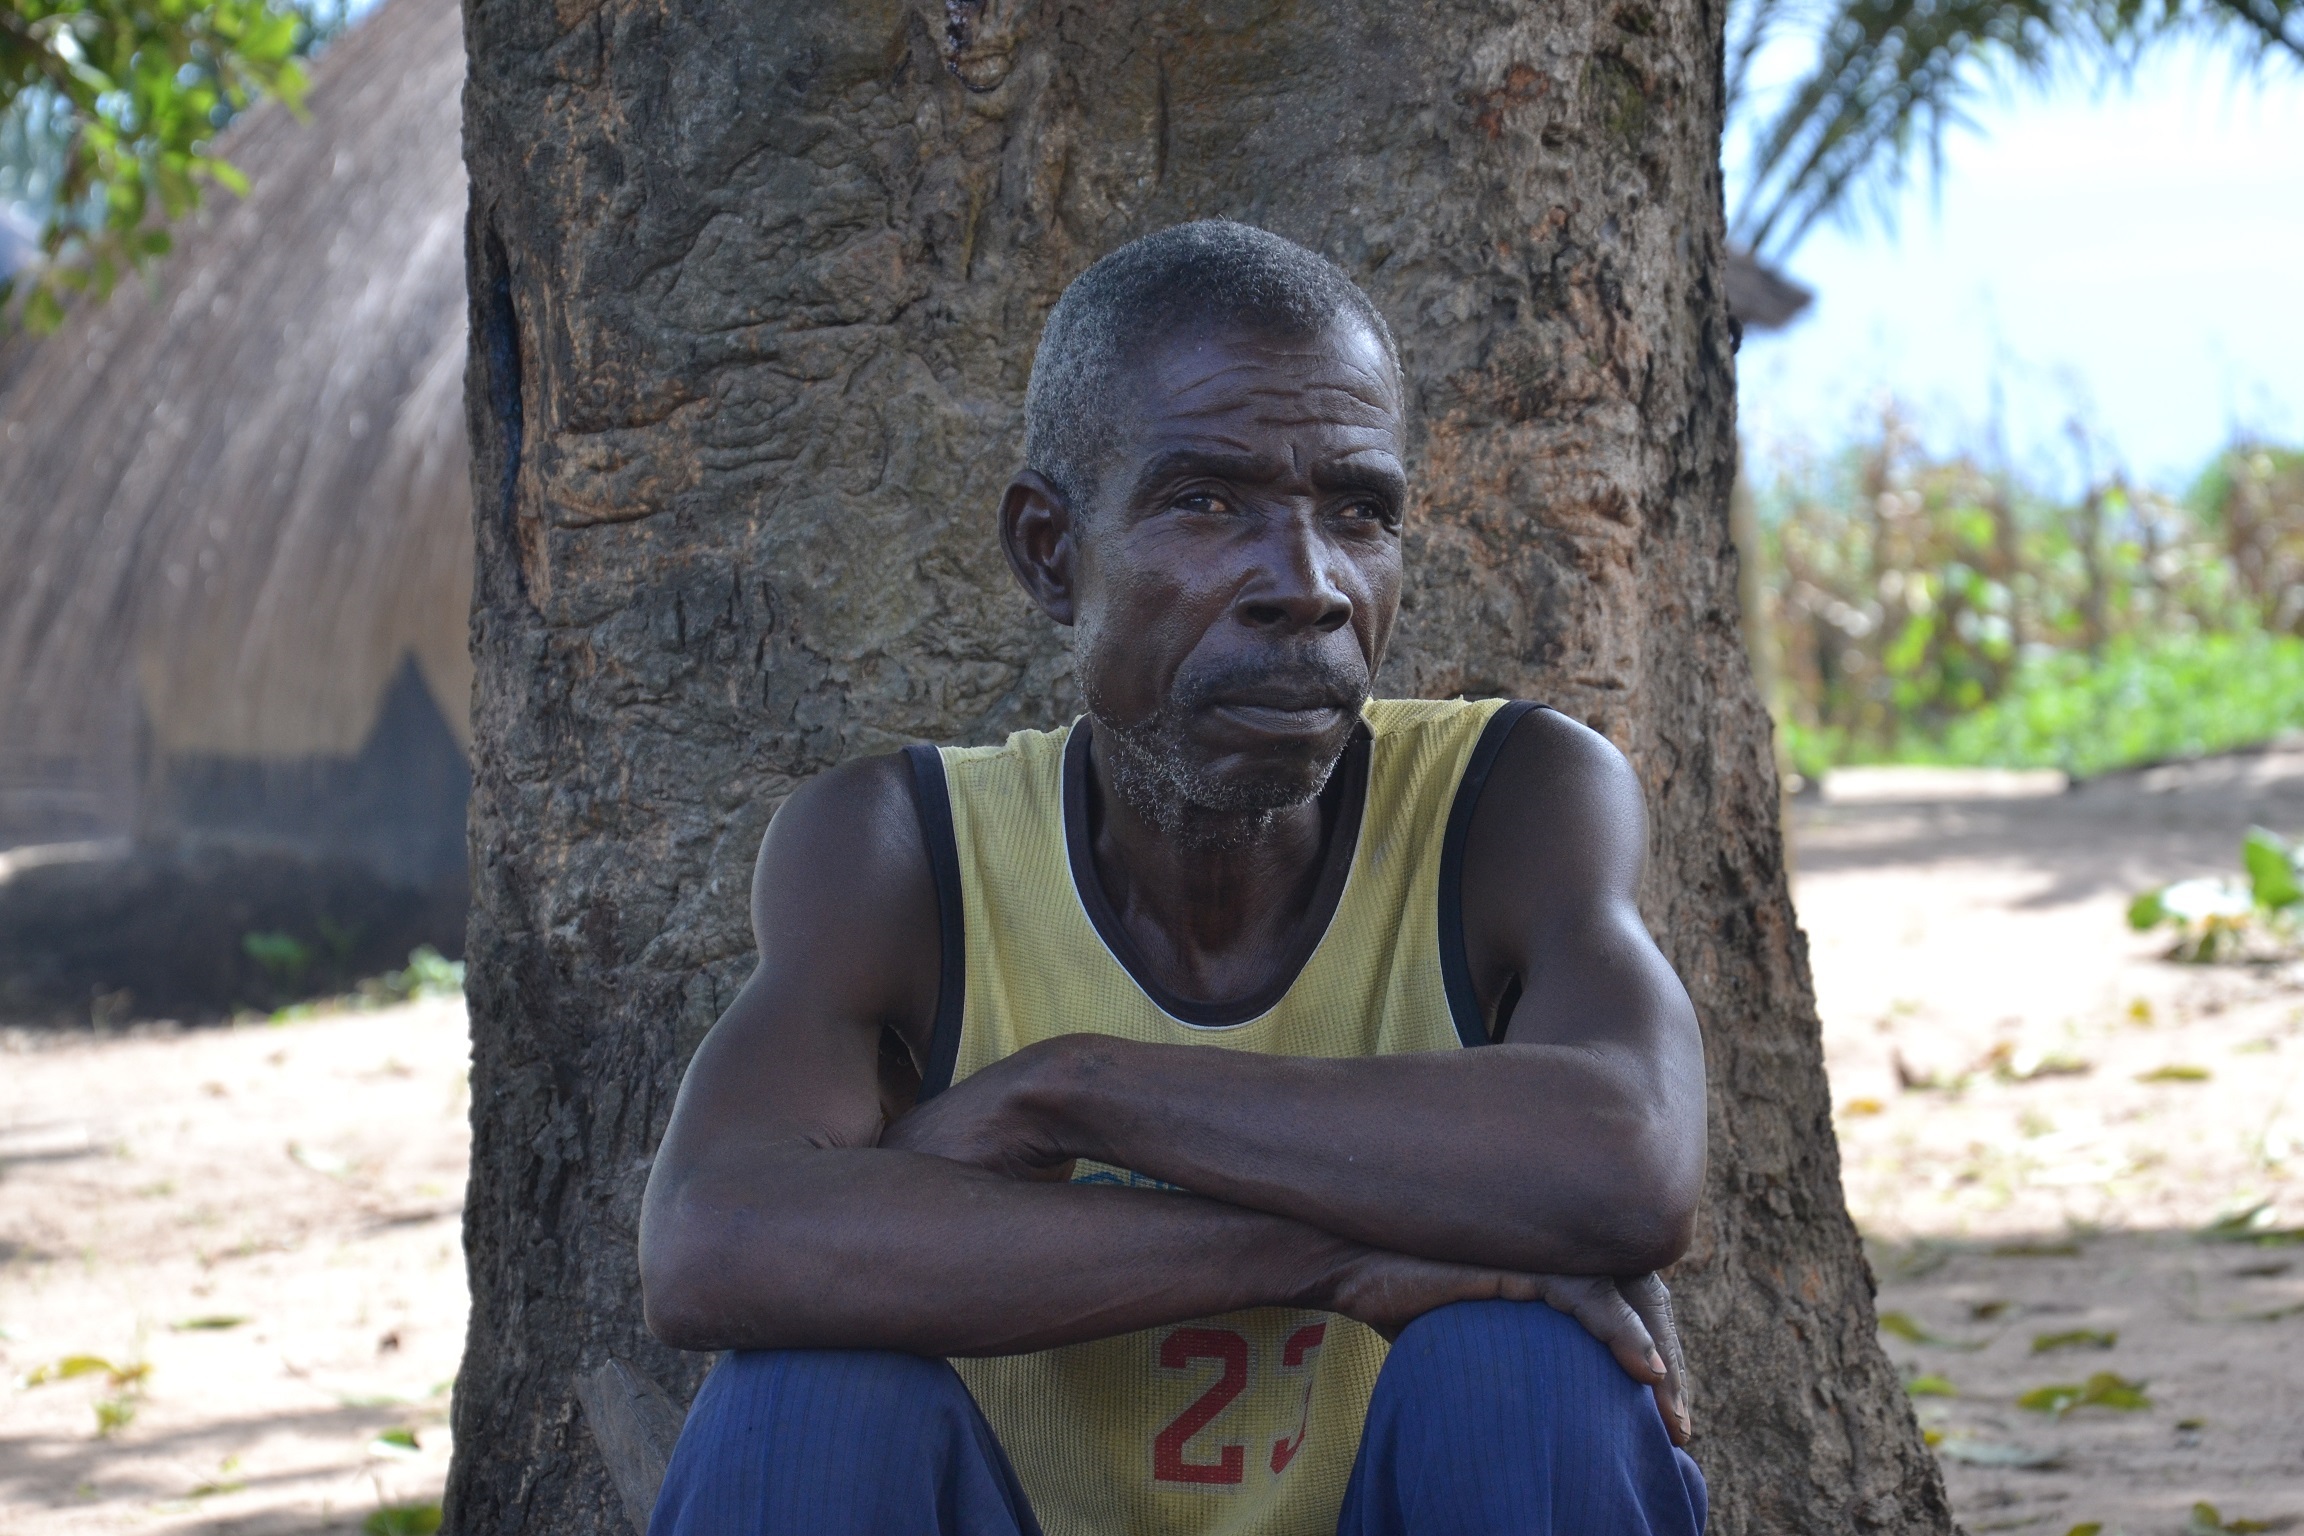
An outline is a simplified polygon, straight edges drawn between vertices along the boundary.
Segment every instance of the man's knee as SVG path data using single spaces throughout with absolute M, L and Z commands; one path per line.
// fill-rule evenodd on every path
M 890 1529 L 937 1530 L 945 1508 L 968 1511 L 967 1530 L 1028 1530 L 1029 1517 L 1006 1464 L 958 1374 L 944 1361 L 882 1351 L 793 1350 L 732 1353 L 722 1358 L 699 1392 L 671 1461 L 650 1529 L 657 1536 L 794 1536 L 848 1536 Z
M 1381 1534 L 1430 1526 L 1469 1530 L 1575 1531 L 1581 1533 L 1689 1533 L 1703 1529 L 1705 1492 L 1695 1465 L 1672 1446 L 1648 1388 L 1626 1376 L 1609 1351 L 1571 1318 L 1539 1302 L 1484 1301 L 1453 1304 L 1423 1315 L 1401 1333 L 1386 1361 L 1372 1402 L 1346 1530 Z
M 1542 1303 L 1492 1300 L 1455 1303 L 1426 1313 L 1409 1324 L 1394 1344 L 1385 1370 L 1425 1390 L 1440 1390 L 1502 1371 L 1549 1397 L 1603 1395 L 1637 1398 L 1645 1391 L 1626 1377 L 1607 1348 L 1570 1317 Z
M 970 1401 L 965 1386 L 945 1361 L 892 1351 L 836 1350 L 735 1351 L 723 1356 L 708 1377 L 689 1415 L 691 1427 L 703 1416 L 738 1418 L 765 1427 L 774 1420 L 791 1420 L 817 1424 L 836 1421 L 849 1428 L 905 1422 L 925 1422 Z

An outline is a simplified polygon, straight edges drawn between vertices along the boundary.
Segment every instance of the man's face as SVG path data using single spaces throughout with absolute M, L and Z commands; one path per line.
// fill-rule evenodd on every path
M 1368 694 L 1398 610 L 1405 489 L 1400 401 L 1383 347 L 1362 325 L 1341 322 L 1317 338 L 1289 341 L 1233 330 L 1186 333 L 1156 348 L 1141 366 L 1133 416 L 1073 539 L 1072 603 L 1078 678 L 1119 788 L 1156 818 L 1162 805 L 1215 813 L 1274 812 L 1316 796 L 1339 757 Z

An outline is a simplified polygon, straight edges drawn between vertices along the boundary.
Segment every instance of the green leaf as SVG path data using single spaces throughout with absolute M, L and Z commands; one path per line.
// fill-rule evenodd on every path
M 119 1374 L 119 1369 L 105 1358 L 89 1354 L 66 1356 L 58 1361 L 38 1367 L 23 1377 L 24 1384 L 28 1387 L 100 1373 L 110 1376 Z
M 2253 899 L 2258 907 L 2270 910 L 2284 909 L 2304 899 L 2304 886 L 2299 885 L 2291 848 L 2280 837 L 2264 828 L 2251 827 L 2245 837 L 2242 852 L 2243 864 L 2250 879 Z
M 416 1429 L 403 1426 L 382 1431 L 368 1443 L 367 1450 L 370 1455 L 392 1457 L 414 1456 L 420 1449 Z
M 2078 1384 L 2054 1384 L 2034 1388 L 2018 1396 L 2016 1405 L 2027 1410 L 2061 1415 L 2078 1402 L 2082 1389 Z
M 1910 1315 L 1900 1311 L 1890 1311 L 1879 1314 L 1877 1324 L 1882 1331 L 1916 1344 L 1962 1351 L 1974 1351 L 1984 1347 L 1983 1343 L 1948 1339 L 1931 1333 L 1916 1322 Z
M 435 1536 L 441 1525 L 441 1509 L 437 1503 L 404 1503 L 380 1507 L 365 1520 L 361 1528 L 364 1536 Z
M 181 1320 L 171 1325 L 173 1331 L 182 1332 L 231 1330 L 251 1321 L 247 1316 L 218 1314 L 201 1316 Z
M 2131 902 L 2127 910 L 2127 923 L 2134 931 L 2146 931 L 2158 926 L 2169 918 L 2162 901 L 2162 888 L 2157 888 L 2138 895 Z
M 2031 1342 L 2031 1352 L 2036 1354 L 2072 1349 L 2108 1350 L 2116 1346 L 2118 1336 L 2116 1332 L 2087 1329 L 2070 1330 L 2036 1335 Z
M 1906 1383 L 1907 1394 L 1913 1398 L 1934 1397 L 1955 1397 L 1959 1395 L 1957 1387 L 1947 1378 L 1939 1374 L 1930 1373 L 1915 1376 Z
M 2210 1081 L 2213 1075 L 2210 1069 L 2194 1064 L 2170 1063 L 2136 1075 L 2135 1081 L 2142 1083 L 2193 1083 Z
M 2017 1398 L 2018 1407 L 2033 1411 L 2063 1415 L 2079 1407 L 2094 1406 L 2123 1411 L 2139 1410 L 2150 1406 L 2144 1383 L 2130 1381 L 2112 1372 L 2097 1372 L 2080 1384 L 2052 1384 L 2029 1390 Z
M 85 290 L 104 295 L 122 275 L 142 271 L 165 252 L 163 224 L 196 209 L 207 185 L 245 191 L 245 177 L 209 150 L 219 128 L 258 97 L 272 94 L 297 111 L 308 82 L 298 56 L 316 37 L 300 0 L 12 0 L 0 15 L 15 23 L 0 27 L 0 113 L 32 101 L 54 129 L 55 157 L 38 244 L 43 257 L 9 298 L 21 323 L 39 332 L 54 328 L 67 295 Z
M 131 1395 L 123 1394 L 99 1400 L 94 1406 L 97 1423 L 98 1438 L 108 1438 L 129 1426 L 134 1420 L 139 1405 Z

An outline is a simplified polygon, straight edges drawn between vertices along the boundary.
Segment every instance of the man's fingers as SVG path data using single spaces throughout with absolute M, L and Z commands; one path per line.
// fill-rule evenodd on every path
M 1575 1318 L 1591 1335 L 1607 1346 L 1626 1373 L 1645 1385 L 1659 1384 L 1665 1377 L 1665 1365 L 1644 1322 L 1611 1281 L 1604 1277 L 1572 1277 L 1542 1276 L 1544 1301 Z
M 1692 1406 L 1688 1389 L 1683 1354 L 1667 1286 L 1654 1273 L 1617 1282 L 1615 1287 L 1642 1319 L 1659 1347 L 1664 1379 L 1657 1386 L 1658 1405 L 1674 1443 L 1685 1445 L 1692 1431 Z

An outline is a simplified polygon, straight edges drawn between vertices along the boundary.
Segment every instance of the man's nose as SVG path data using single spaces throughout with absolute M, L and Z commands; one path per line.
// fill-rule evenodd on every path
M 1329 633 L 1345 625 L 1352 615 L 1352 599 L 1337 579 L 1339 556 L 1309 516 L 1278 518 L 1260 545 L 1258 567 L 1251 580 L 1243 586 L 1236 604 L 1236 615 L 1252 628 L 1294 633 L 1307 631 Z

